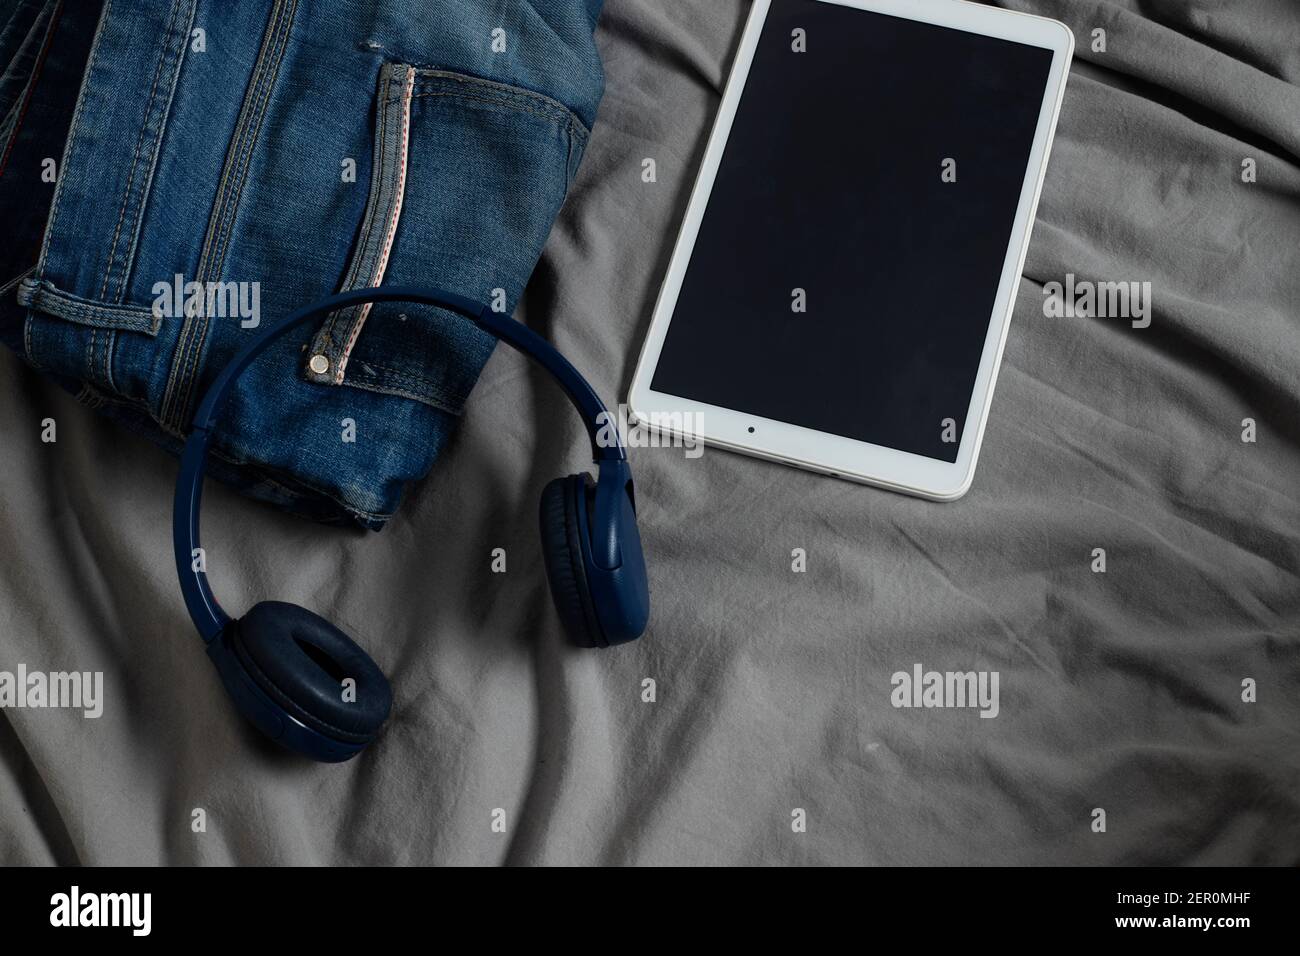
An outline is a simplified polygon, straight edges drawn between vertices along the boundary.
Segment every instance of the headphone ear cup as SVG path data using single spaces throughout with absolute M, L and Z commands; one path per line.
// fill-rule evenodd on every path
M 390 713 L 392 698 L 388 681 L 369 655 L 347 635 L 325 619 L 298 605 L 271 601 L 259 603 L 235 623 L 230 646 L 246 672 L 271 699 L 302 724 L 329 738 L 353 744 L 368 744 L 378 733 Z M 343 681 L 348 678 L 355 680 L 355 699 L 344 700 Z
M 606 645 L 601 633 L 584 565 L 576 508 L 585 506 L 587 489 L 591 484 L 591 477 L 584 474 L 558 478 L 547 484 L 542 493 L 539 511 L 539 520 L 542 552 L 553 601 L 565 632 L 573 643 L 583 647 L 602 647 Z
M 595 570 L 592 574 L 601 576 L 593 591 L 601 600 L 598 608 L 602 637 L 608 647 L 638 639 L 643 633 L 648 623 L 650 610 L 647 570 L 634 507 L 631 495 L 625 491 L 618 496 L 615 531 L 619 543 L 620 565 L 616 570 Z

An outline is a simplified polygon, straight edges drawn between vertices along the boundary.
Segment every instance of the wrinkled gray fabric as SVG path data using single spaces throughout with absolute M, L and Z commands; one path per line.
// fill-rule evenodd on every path
M 959 503 L 929 504 L 713 450 L 694 462 L 667 448 L 632 453 L 655 605 L 651 632 L 640 644 L 599 653 L 564 645 L 543 579 L 535 529 L 538 493 L 549 478 L 585 467 L 580 426 L 549 382 L 512 352 L 493 357 L 453 447 L 383 534 L 366 536 L 307 524 L 209 485 L 204 524 L 215 589 L 231 610 L 271 597 L 309 605 L 353 633 L 394 681 L 395 713 L 381 742 L 351 764 L 324 768 L 282 758 L 236 718 L 182 610 L 168 548 L 174 460 L 109 425 L 6 355 L 0 358 L 0 667 L 105 671 L 105 715 L 93 721 L 59 709 L 0 711 L 0 860 L 11 863 L 1258 863 L 1300 863 L 1300 6 L 1289 0 L 1067 2 L 1020 0 L 1011 5 L 1068 21 L 1079 43 L 974 487 Z M 625 394 L 747 6 L 738 0 L 608 1 L 599 37 L 609 84 L 582 171 L 521 310 L 613 399 Z M 1142 330 L 1118 319 L 1044 317 L 1042 286 L 1065 277 L 1152 282 L 1153 324 Z M 1000 713 L 892 707 L 891 674 L 923 668 L 1000 673 Z M 39 441 L 43 418 L 58 420 L 57 443 Z M 658 183 L 641 182 L 644 157 L 657 159 Z M 793 548 L 807 550 L 807 573 L 791 573 Z M 490 571 L 496 547 L 507 549 L 507 573 Z M 1257 182 L 1241 182 L 1244 158 L 1256 160 Z M 1257 442 L 1242 442 L 1244 418 L 1256 420 Z M 1093 573 L 1094 548 L 1106 549 L 1106 573 Z M 1096 27 L 1106 30 L 1106 53 L 1090 49 Z M 1242 701 L 1244 679 L 1256 681 L 1257 701 Z M 656 702 L 642 702 L 644 679 L 655 680 Z

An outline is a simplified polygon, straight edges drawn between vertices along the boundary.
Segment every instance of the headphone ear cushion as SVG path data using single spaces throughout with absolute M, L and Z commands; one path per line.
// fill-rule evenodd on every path
M 547 484 L 542 493 L 539 511 L 542 552 L 552 597 L 563 627 L 571 642 L 583 647 L 606 647 L 597 618 L 584 565 L 576 510 L 580 505 L 585 507 L 587 488 L 591 482 L 590 476 L 584 474 L 558 478 Z
M 349 743 L 367 743 L 376 736 L 389 715 L 392 699 L 389 684 L 377 665 L 362 648 L 336 626 L 305 608 L 282 602 L 260 602 L 234 624 L 231 646 L 249 676 L 275 701 L 299 722 L 326 736 Z M 344 700 L 343 681 L 347 678 L 355 680 L 355 699 Z

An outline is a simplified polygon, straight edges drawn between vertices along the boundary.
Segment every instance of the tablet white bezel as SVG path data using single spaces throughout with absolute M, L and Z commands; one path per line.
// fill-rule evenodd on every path
M 651 383 L 759 39 L 772 0 L 755 0 L 742 38 L 635 371 L 628 403 L 637 422 L 668 434 L 934 500 L 955 500 L 967 491 L 972 480 L 1041 189 L 1074 45 L 1072 32 L 1058 21 L 957 0 L 817 0 L 827 3 L 929 23 L 1051 50 L 1053 57 L 1007 252 L 956 460 L 950 463 L 652 390 Z M 683 429 L 679 422 L 697 422 L 697 428 Z

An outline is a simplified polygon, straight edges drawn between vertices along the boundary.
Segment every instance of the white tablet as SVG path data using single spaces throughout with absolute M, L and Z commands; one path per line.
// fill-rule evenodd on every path
M 955 0 L 755 0 L 635 372 L 629 404 L 637 423 L 717 446 L 937 500 L 960 498 L 971 483 L 1073 49 L 1069 28 L 1055 21 Z

